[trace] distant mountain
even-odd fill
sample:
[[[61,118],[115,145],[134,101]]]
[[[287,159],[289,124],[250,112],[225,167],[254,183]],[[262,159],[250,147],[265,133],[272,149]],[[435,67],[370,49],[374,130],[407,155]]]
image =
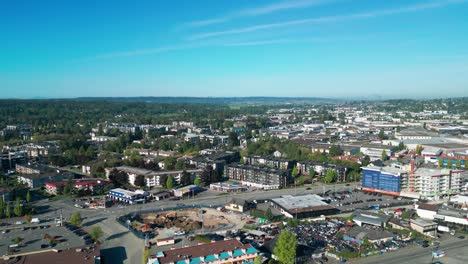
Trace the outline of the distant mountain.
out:
[[[202,103],[225,104],[233,104],[237,103],[250,104],[273,104],[282,103],[280,104],[289,103],[310,103],[329,102],[329,103],[342,101],[343,100],[325,98],[307,97],[81,97],[73,99],[80,101],[101,101],[124,102],[142,102],[165,103]]]

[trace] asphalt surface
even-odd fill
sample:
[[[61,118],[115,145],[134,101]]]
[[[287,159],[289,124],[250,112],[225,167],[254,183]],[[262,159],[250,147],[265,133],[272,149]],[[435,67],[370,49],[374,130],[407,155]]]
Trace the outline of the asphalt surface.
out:
[[[43,200],[33,203],[40,211],[34,216],[39,218],[46,223],[53,223],[53,219],[59,218],[61,214],[65,220],[68,220],[74,211],[79,211],[83,219],[83,228],[89,230],[95,225],[99,226],[103,229],[104,233],[101,246],[103,255],[109,259],[112,263],[118,264],[137,263],[141,262],[141,256],[144,244],[144,241],[136,237],[124,227],[115,221],[117,217],[128,213],[146,210],[161,210],[179,205],[200,205],[211,206],[224,205],[233,198],[249,199],[254,200],[262,200],[280,197],[282,195],[301,195],[314,193],[321,195],[327,191],[336,192],[355,188],[346,184],[335,184],[333,185],[328,185],[308,187],[300,187],[287,189],[238,193],[234,193],[225,195],[209,190],[189,199],[174,201],[167,200],[151,202],[144,204],[124,206],[125,207],[114,207],[103,209],[82,209],[74,207],[75,202],[71,200],[65,200],[53,201]],[[12,223],[22,218],[12,218],[1,221]],[[357,199],[357,197],[352,196],[351,199]]]
[[[432,257],[432,247],[423,248],[418,245],[414,245],[381,255],[358,259],[357,261],[351,261],[354,263],[360,263],[364,264],[369,263],[377,263],[381,264],[400,263],[423,264],[429,264],[438,261],[450,264],[463,264],[468,263],[468,252],[466,251],[468,248],[468,239],[464,239],[462,240],[455,237],[441,242],[439,249],[445,252],[447,256],[437,259]]]

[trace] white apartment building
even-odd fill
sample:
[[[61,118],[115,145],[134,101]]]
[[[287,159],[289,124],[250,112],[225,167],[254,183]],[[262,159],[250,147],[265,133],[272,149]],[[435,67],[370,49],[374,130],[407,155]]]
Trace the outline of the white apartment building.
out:
[[[431,169],[425,168],[417,168],[414,173],[414,191],[418,193],[423,197],[438,199],[441,195],[455,194],[461,192],[464,175],[464,171],[462,170]]]

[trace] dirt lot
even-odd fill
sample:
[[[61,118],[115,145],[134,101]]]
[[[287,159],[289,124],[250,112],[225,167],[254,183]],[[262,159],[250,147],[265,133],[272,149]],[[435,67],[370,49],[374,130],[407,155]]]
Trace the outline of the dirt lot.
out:
[[[213,209],[202,208],[204,209],[187,209],[171,211],[158,212],[141,215],[142,220],[147,226],[151,226],[158,229],[159,234],[164,235],[162,234],[172,233],[176,230],[183,230],[187,232],[192,232],[196,233],[203,228],[205,231],[229,228],[238,229],[244,226],[249,219],[245,215],[227,212],[223,212]]]

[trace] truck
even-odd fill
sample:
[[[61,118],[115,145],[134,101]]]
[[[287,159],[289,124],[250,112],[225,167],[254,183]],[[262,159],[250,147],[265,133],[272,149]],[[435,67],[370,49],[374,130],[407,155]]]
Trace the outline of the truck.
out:
[[[450,228],[447,226],[445,226],[439,225],[437,228],[439,232],[450,232]]]

